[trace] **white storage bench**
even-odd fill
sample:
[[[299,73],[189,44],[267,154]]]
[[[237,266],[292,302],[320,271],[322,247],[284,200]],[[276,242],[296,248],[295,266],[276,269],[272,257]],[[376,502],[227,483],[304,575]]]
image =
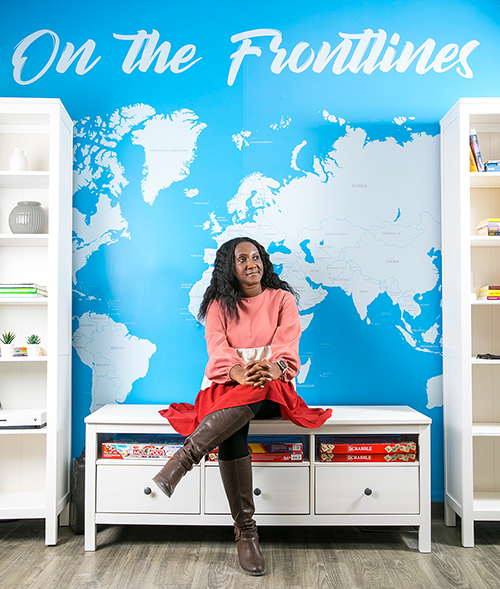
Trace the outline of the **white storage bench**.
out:
[[[294,525],[419,526],[419,552],[430,552],[431,545],[430,474],[430,418],[406,406],[334,406],[331,418],[320,428],[314,430],[301,428],[285,420],[251,421],[250,435],[281,436],[302,436],[308,453],[303,462],[253,463],[257,525]],[[96,525],[101,524],[184,525],[233,525],[216,463],[205,459],[182,479],[170,500],[157,489],[151,479],[166,461],[159,459],[114,460],[100,458],[100,444],[112,434],[176,434],[169,422],[157,413],[164,406],[146,405],[111,405],[103,407],[86,418],[86,488],[85,511],[85,550],[96,550]],[[417,461],[406,463],[327,463],[319,461],[315,452],[317,436],[339,435],[346,436],[385,435],[403,434],[413,436],[418,440]]]

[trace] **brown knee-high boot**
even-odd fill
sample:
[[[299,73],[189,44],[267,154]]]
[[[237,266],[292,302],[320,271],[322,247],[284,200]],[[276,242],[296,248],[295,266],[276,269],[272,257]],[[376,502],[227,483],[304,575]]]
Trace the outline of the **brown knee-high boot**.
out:
[[[219,460],[220,472],[234,522],[235,537],[240,565],[247,574],[256,576],[265,574],[265,563],[260,549],[256,523],[253,517],[255,509],[253,494],[251,455],[239,459],[228,461]]]
[[[212,450],[220,443],[237,431],[253,418],[254,414],[248,405],[223,409],[207,415],[192,434],[186,439],[183,447],[175,453],[163,468],[153,479],[156,484],[168,497],[172,495],[177,485],[186,472],[192,468],[193,464],[197,464],[203,456]]]

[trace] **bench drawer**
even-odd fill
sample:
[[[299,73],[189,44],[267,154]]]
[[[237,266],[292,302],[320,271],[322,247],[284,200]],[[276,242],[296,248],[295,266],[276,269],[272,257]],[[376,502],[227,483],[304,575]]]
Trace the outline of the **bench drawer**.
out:
[[[135,513],[200,514],[200,467],[194,467],[180,482],[171,498],[162,493],[152,480],[161,467],[157,465],[125,465],[122,463],[114,465],[108,465],[98,464],[97,469],[97,512],[104,513]],[[143,492],[147,488],[151,489],[150,495]]]
[[[253,466],[253,489],[260,489],[261,493],[253,496],[257,514],[309,514],[309,466],[304,466]],[[218,466],[206,466],[206,513],[215,514],[226,514],[230,513]]]
[[[413,466],[342,466],[327,465],[315,468],[315,514],[419,514],[419,466]]]

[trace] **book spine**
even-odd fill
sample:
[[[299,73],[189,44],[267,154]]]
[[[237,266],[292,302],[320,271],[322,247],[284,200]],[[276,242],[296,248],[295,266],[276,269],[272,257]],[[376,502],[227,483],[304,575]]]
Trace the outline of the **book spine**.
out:
[[[37,294],[26,294],[6,293],[1,293],[0,291],[0,297],[3,298],[20,298],[18,299],[26,298],[30,298],[47,297],[47,295]]]
[[[43,286],[36,283],[0,283],[0,287],[4,288],[19,289],[33,289],[35,288],[41,290],[46,290],[46,286]]]
[[[0,289],[0,294],[2,294],[12,296],[46,296],[47,293],[43,291],[11,291],[3,289]]]
[[[471,128],[470,133],[470,145],[472,150],[475,157],[478,172],[483,172],[485,168],[484,165],[477,135],[476,130]]]
[[[470,168],[470,172],[477,172],[478,170],[475,159],[472,149],[471,145],[469,143]]]
[[[303,453],[287,453],[263,453],[251,454],[251,458],[252,462],[303,462]]]
[[[251,453],[251,462],[303,462],[303,453],[293,452],[291,453],[288,452],[284,453]],[[218,462],[218,452],[211,452],[208,456],[208,462]]]
[[[37,293],[39,289],[33,288],[25,288],[27,289],[21,288],[16,288],[4,287],[0,286],[0,292],[13,293]]]
[[[268,443],[266,442],[249,442],[248,446],[251,453],[263,452],[266,453],[303,453],[303,443],[291,442]],[[218,446],[211,451],[218,454]]]
[[[251,453],[283,453],[302,452],[302,444],[286,444],[282,443],[278,444],[270,443],[258,443],[253,442],[248,443],[248,447]]]

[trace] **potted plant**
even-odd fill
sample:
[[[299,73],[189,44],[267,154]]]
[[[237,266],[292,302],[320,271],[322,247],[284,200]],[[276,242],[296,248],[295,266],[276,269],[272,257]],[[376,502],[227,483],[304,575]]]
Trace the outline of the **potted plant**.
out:
[[[33,334],[27,338],[27,347],[28,357],[38,357],[40,353],[40,336]]]
[[[0,346],[2,357],[9,358],[13,356],[14,349],[13,342],[16,336],[17,335],[13,332],[8,331],[3,333],[0,337]]]

